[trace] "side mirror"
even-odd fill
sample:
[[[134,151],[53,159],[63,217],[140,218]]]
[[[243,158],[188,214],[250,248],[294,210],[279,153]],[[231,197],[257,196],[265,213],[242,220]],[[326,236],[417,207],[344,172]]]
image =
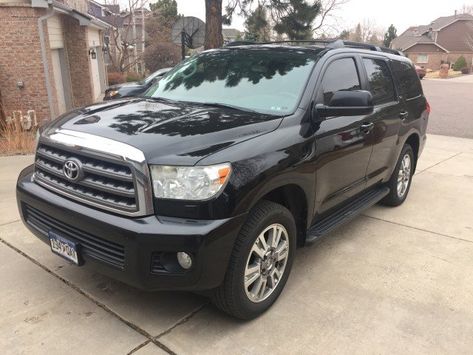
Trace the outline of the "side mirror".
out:
[[[363,90],[358,90],[356,91],[339,91],[335,92],[330,101],[328,106],[323,104],[317,104],[315,107],[315,113],[317,118],[324,118],[334,116],[348,116],[367,115],[372,113],[374,108],[372,96],[370,92]]]

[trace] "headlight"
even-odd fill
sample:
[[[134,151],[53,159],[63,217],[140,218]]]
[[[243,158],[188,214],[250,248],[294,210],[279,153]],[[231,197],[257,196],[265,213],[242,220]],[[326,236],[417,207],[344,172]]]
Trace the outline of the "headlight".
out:
[[[106,97],[113,97],[117,95],[119,93],[118,90],[111,90],[106,93]]]
[[[168,166],[161,166],[155,165],[150,167],[154,193],[155,197],[167,199],[194,200],[203,200],[208,199],[214,196],[218,193],[228,180],[231,172],[231,165],[227,163],[213,166],[196,166],[190,167]]]

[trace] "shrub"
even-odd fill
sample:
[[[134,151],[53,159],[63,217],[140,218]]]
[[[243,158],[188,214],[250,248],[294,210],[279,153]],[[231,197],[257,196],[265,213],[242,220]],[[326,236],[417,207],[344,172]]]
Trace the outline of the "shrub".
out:
[[[28,131],[23,130],[19,121],[16,120],[8,122],[4,121],[0,121],[0,155],[28,154],[33,153],[36,145],[35,136],[36,130]]]
[[[145,48],[144,59],[147,69],[151,72],[157,71],[162,68],[172,67],[179,63],[181,59],[181,47],[169,42],[159,42]]]
[[[468,74],[470,73],[470,69],[466,67],[461,69],[462,74]]]
[[[109,72],[108,75],[108,79],[109,85],[114,85],[119,84],[125,82],[125,79],[124,74],[123,74],[119,72]]]
[[[128,72],[126,75],[126,81],[129,82],[138,81],[142,79],[143,77],[142,75],[136,72]]]
[[[453,69],[456,71],[461,71],[462,69],[467,67],[467,63],[465,57],[461,56],[456,60],[456,61],[453,66]]]

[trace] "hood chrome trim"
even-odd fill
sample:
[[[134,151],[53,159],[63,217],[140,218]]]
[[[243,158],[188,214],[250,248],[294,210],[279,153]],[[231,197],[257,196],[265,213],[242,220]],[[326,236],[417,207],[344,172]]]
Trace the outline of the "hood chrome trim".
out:
[[[56,192],[77,201],[108,211],[113,212],[117,214],[136,217],[141,216],[154,215],[153,195],[150,174],[144,153],[139,149],[128,144],[92,134],[62,129],[55,129],[57,130],[43,132],[39,138],[39,143],[43,143],[74,152],[85,154],[100,160],[109,161],[116,161],[124,163],[131,168],[134,178],[138,209],[132,212],[128,212],[118,208],[117,209],[107,206],[98,204],[68,193],[46,185],[41,181],[34,180],[44,187],[51,188]]]

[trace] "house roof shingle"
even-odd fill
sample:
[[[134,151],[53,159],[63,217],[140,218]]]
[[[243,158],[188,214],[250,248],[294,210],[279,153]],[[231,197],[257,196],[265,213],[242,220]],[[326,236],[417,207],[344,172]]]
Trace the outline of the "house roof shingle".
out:
[[[437,18],[428,25],[412,26],[410,27],[399,36],[393,40],[391,44],[391,48],[397,49],[404,50],[412,46],[417,43],[430,43],[435,44],[435,41],[428,35],[430,30],[434,31],[438,31],[447,26],[459,20],[473,20],[473,16],[469,14],[461,14],[457,15],[447,16]]]

